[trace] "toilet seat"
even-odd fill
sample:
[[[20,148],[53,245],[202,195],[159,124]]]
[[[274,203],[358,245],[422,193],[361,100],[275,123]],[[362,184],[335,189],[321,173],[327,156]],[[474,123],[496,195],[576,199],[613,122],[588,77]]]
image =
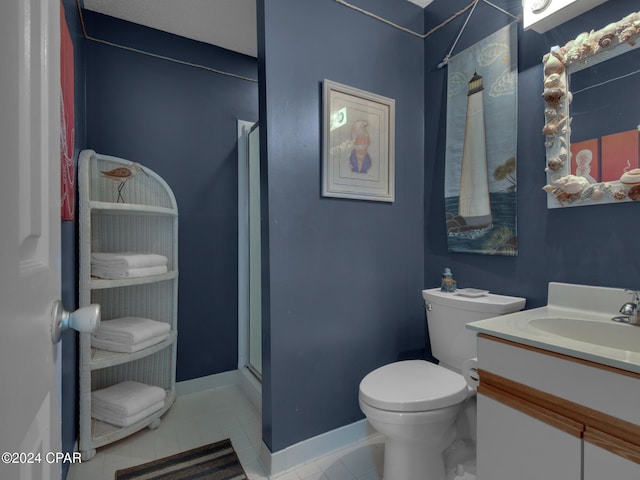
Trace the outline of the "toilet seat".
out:
[[[467,384],[463,376],[432,363],[422,360],[407,360],[386,365],[374,370],[365,377],[360,384],[360,400],[373,407],[384,410],[400,412],[414,412],[434,410],[443,408],[463,402],[468,397],[468,389]]]

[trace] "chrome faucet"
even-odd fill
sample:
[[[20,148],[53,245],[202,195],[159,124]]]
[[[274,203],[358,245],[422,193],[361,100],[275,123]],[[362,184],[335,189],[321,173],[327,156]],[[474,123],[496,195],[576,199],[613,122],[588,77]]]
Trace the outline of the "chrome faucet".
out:
[[[619,313],[623,313],[623,316],[615,317],[612,318],[613,321],[628,323],[632,325],[640,326],[640,291],[636,290],[628,289],[624,290],[632,294],[632,301],[624,303],[619,309]]]

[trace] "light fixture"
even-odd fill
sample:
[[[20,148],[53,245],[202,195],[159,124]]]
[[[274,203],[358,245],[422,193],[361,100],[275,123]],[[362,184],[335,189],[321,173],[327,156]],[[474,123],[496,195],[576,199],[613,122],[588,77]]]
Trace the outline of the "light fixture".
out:
[[[531,29],[539,33],[543,33],[553,28],[582,14],[598,5],[603,3],[607,0],[522,0],[523,10],[523,27],[525,31]]]

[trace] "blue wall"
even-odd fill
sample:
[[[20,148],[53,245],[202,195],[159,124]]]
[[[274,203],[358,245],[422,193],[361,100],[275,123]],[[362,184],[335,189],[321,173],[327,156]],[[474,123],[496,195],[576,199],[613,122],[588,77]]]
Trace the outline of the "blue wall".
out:
[[[62,449],[66,452],[72,452],[78,435],[78,416],[79,404],[78,381],[78,337],[76,331],[68,330],[62,335],[62,359],[61,364],[62,374]],[[74,51],[74,121],[75,125],[74,156],[77,165],[78,153],[86,146],[86,132],[84,118],[85,103],[84,98],[84,49],[78,12],[74,0],[63,0],[62,3],[68,28],[72,39]],[[76,221],[61,221],[61,228],[62,301],[66,309],[72,311],[78,307],[77,262],[77,234],[78,224],[76,215]],[[62,465],[64,479],[71,464],[66,463]]]
[[[544,122],[543,103],[541,97],[543,76],[541,58],[554,45],[562,45],[582,32],[600,28],[638,9],[638,2],[633,0],[609,1],[585,14],[544,34],[531,31],[523,32],[521,23],[519,34],[519,103],[517,175],[518,179],[517,210],[519,253],[517,257],[494,257],[466,254],[451,254],[447,252],[444,205],[444,175],[446,100],[446,69],[437,70],[436,66],[449,50],[465,17],[461,17],[425,40],[425,86],[428,93],[425,106],[425,258],[425,286],[436,286],[442,267],[450,266],[460,286],[487,289],[493,292],[527,297],[527,307],[536,307],[546,304],[548,282],[553,281],[616,287],[636,287],[640,282],[640,259],[637,254],[637,226],[628,220],[637,217],[640,206],[632,203],[546,210],[546,193],[541,190],[546,183],[544,138],[541,133]],[[503,25],[506,17],[481,2],[454,54],[479,40]],[[432,27],[468,3],[464,0],[436,1],[425,10],[426,28]],[[520,2],[504,1],[495,2],[513,12],[520,13]]]
[[[237,119],[258,121],[258,87],[255,83],[93,42],[86,42],[87,146],[95,151],[139,162],[162,176],[174,191],[179,209],[179,283],[177,380],[182,381],[231,370],[237,368],[237,281]],[[143,50],[257,79],[256,59],[205,44],[83,10],[89,35]]]
[[[425,340],[424,304],[420,294],[423,284],[424,253],[423,236],[424,214],[423,155],[424,139],[424,42],[330,0],[260,0],[258,9],[261,104],[260,117],[265,200],[268,217],[264,240],[268,250],[264,282],[263,440],[274,452],[308,438],[364,418],[358,406],[358,383],[370,370],[397,359],[405,352],[423,349]],[[393,204],[321,197],[322,83],[324,78],[392,98],[396,100],[396,199]],[[423,10],[408,2],[393,0],[362,0],[355,3],[389,19],[418,31],[423,27]]]

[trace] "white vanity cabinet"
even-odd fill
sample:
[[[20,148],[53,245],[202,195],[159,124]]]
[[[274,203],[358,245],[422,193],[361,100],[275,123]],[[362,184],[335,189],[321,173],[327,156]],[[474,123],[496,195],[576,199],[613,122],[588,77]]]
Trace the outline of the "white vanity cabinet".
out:
[[[122,199],[118,197],[119,181],[104,176],[100,173],[132,165],[130,161],[85,150],[80,153],[78,178],[79,194],[79,302],[81,307],[93,303],[100,303],[102,321],[123,317],[143,317],[170,324],[170,332],[165,340],[133,353],[120,353],[93,348],[91,344],[91,334],[79,333],[79,378],[80,416],[79,447],[84,460],[92,459],[97,448],[121,439],[146,427],[154,428],[159,425],[161,417],[175,401],[178,274],[178,209],[173,192],[161,177],[144,167],[125,183],[122,189]],[[163,408],[127,427],[119,427],[91,418],[91,392],[128,380],[163,388],[166,392]],[[167,257],[167,272],[151,276],[111,279],[91,277],[91,256],[93,252],[109,252],[154,253]]]
[[[583,480],[600,480],[612,478],[619,480],[637,480],[640,476],[638,463],[611,452],[603,448],[597,446],[585,440],[584,443],[584,475]]]
[[[582,480],[579,466],[582,453],[582,439],[534,417],[517,408],[512,407],[483,394],[478,394],[477,402],[479,414],[477,420],[477,465],[478,479],[507,480],[538,480],[547,479]]]
[[[477,457],[477,480],[530,480],[551,479],[574,480],[601,480],[608,478],[619,480],[640,480],[640,374],[615,368],[480,333],[478,337],[478,359],[480,382],[478,390]]]

